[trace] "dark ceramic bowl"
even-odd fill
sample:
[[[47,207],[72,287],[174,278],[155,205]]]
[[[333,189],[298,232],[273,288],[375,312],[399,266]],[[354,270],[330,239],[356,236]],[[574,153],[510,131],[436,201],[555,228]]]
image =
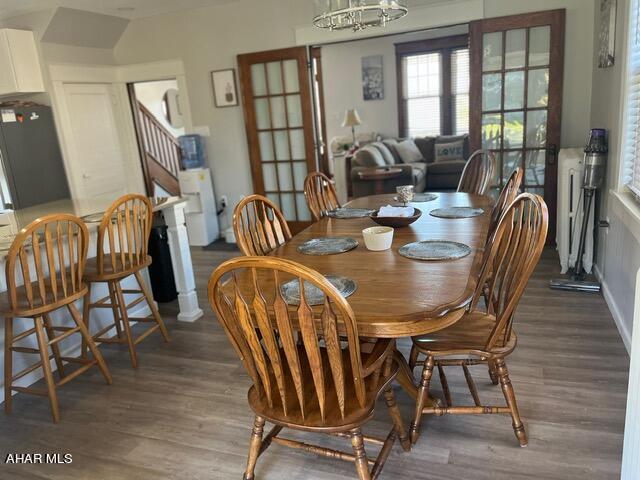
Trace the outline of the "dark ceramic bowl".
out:
[[[370,218],[375,222],[380,225],[395,228],[400,228],[405,227],[413,223],[419,219],[422,214],[421,210],[415,208],[414,215],[410,217],[379,217],[377,212],[371,214]]]

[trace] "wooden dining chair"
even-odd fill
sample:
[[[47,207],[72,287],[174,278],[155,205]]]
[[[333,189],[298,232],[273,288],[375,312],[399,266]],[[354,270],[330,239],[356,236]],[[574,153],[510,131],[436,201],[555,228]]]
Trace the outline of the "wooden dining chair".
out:
[[[307,203],[315,221],[318,221],[332,211],[340,207],[335,187],[331,179],[321,172],[312,172],[307,175],[304,182],[304,192]]]
[[[49,397],[53,420],[56,424],[60,420],[57,388],[69,382],[95,365],[99,367],[107,383],[112,384],[112,377],[100,352],[91,338],[74,303],[85,296],[87,288],[83,278],[89,240],[87,228],[83,221],[73,215],[55,214],[37,219],[19,232],[9,249],[6,260],[6,275],[7,291],[0,295],[0,310],[5,318],[4,359],[4,406],[6,414],[12,411],[12,392],[18,392]],[[58,343],[78,333],[94,358],[63,356]],[[42,370],[47,389],[28,388],[15,385],[17,381],[38,368]],[[40,361],[13,374],[13,352],[39,355]],[[50,313],[63,308],[67,309],[75,326],[55,326]],[[34,326],[21,332],[14,332],[14,318],[27,318],[32,320]],[[25,346],[29,337],[35,334],[37,348]],[[50,360],[54,359],[59,380],[54,380]],[[75,370],[68,371],[69,364],[80,365]]]
[[[410,369],[419,364],[423,367],[415,410],[415,416],[410,430],[412,443],[419,438],[421,421],[424,414],[444,415],[449,414],[509,414],[512,419],[513,430],[521,446],[526,446],[528,441],[524,426],[520,417],[513,387],[510,380],[505,358],[513,352],[517,343],[517,337],[513,327],[515,310],[544,247],[548,228],[548,214],[546,205],[542,197],[524,192],[514,200],[501,217],[496,233],[491,242],[489,259],[484,265],[469,309],[457,323],[438,332],[413,338],[413,344],[409,363]],[[481,404],[476,387],[468,367],[476,364],[490,364],[500,384],[507,406],[489,406]],[[448,366],[461,366],[470,392],[475,406],[458,406],[453,404],[444,369]],[[425,406],[434,369],[438,369],[444,396],[444,406]],[[491,313],[477,308],[485,283],[490,287]],[[421,362],[417,361],[420,353],[427,358]]]
[[[482,150],[478,150],[471,155],[466,164],[460,179],[457,191],[478,195],[484,195],[489,187],[496,167],[496,160],[494,154],[490,151]]]
[[[259,256],[266,255],[273,250],[291,239],[292,235],[284,215],[272,201],[260,195],[255,194],[244,198],[235,206],[233,217],[233,227],[238,247],[245,256]]]
[[[487,236],[487,241],[489,241],[490,237],[495,233],[500,219],[503,214],[508,207],[513,202],[520,192],[524,174],[522,168],[518,167],[511,173],[504,186],[492,210],[490,220]]]
[[[97,247],[96,257],[87,260],[86,277],[88,288],[83,315],[85,323],[90,331],[90,316],[92,308],[111,309],[115,323],[110,324],[93,334],[94,340],[99,343],[127,344],[133,368],[137,368],[138,364],[136,345],[159,329],[165,342],[169,342],[169,335],[148,287],[140,272],[153,262],[148,253],[148,243],[152,220],[152,207],[148,197],[136,194],[127,194],[116,200],[105,212],[98,228]],[[127,310],[145,301],[151,312],[151,317],[130,317]],[[108,295],[95,301],[91,301],[92,283],[107,283]],[[131,329],[130,321],[153,324],[135,339]],[[120,282],[130,276],[134,276],[139,288],[135,289],[123,289]],[[128,304],[124,295],[138,295]],[[115,327],[116,336],[104,337]]]
[[[359,479],[370,479],[378,476],[390,452],[397,434],[405,450],[410,450],[410,442],[390,385],[399,370],[394,358],[395,342],[389,339],[379,340],[369,353],[361,352],[355,315],[346,299],[319,273],[293,261],[271,257],[242,257],[225,262],[213,272],[208,285],[209,300],[230,341],[252,380],[248,396],[249,404],[255,414],[247,465],[244,480],[252,480],[258,457],[273,443],[354,462]],[[305,443],[279,436],[283,428],[309,432],[330,434],[350,439],[353,453],[347,453]],[[360,428],[372,418],[376,400],[382,392],[395,426],[385,439],[364,436]],[[289,279],[314,286],[323,292],[325,298],[323,306],[310,307],[302,287],[299,305],[289,306],[276,286]],[[363,440],[379,445],[381,449],[375,461],[369,460],[365,452]],[[275,425],[264,438],[263,431],[266,420]],[[243,287],[240,283],[241,277],[247,279]]]

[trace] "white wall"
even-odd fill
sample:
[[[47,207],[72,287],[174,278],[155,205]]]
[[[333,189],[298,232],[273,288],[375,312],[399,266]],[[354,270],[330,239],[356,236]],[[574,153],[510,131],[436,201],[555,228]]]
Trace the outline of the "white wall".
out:
[[[322,46],[322,63],[325,98],[325,108],[327,135],[328,141],[337,136],[350,136],[350,129],[341,127],[346,108],[357,108],[363,124],[357,128],[357,132],[376,132],[388,136],[398,136],[398,112],[395,43],[399,43],[468,33],[468,25],[464,24],[456,27],[434,29],[412,34],[404,34],[381,37]],[[383,55],[384,99],[364,101],[362,87],[361,57]]]
[[[176,138],[185,133],[184,127],[174,128],[167,120],[163,110],[163,98],[165,93],[170,89],[178,90],[178,84],[176,80],[163,80],[159,81],[139,82],[134,84],[135,93],[137,100],[143,104],[166,129],[173,134]]]
[[[593,89],[590,120],[593,127],[607,128],[609,135],[609,149],[606,184],[599,196],[598,214],[600,219],[609,220],[610,228],[602,228],[598,230],[597,239],[596,270],[602,281],[605,296],[627,346],[629,348],[633,322],[635,281],[637,272],[640,267],[640,220],[636,218],[625,205],[629,204],[612,192],[619,190],[619,179],[622,154],[620,147],[622,122],[622,98],[624,94],[622,84],[626,54],[626,35],[628,18],[629,0],[618,0],[615,63],[613,67],[603,69],[597,68],[596,61],[598,38],[594,38],[594,65],[592,77]],[[594,30],[600,29],[600,13],[598,8],[594,18]]]

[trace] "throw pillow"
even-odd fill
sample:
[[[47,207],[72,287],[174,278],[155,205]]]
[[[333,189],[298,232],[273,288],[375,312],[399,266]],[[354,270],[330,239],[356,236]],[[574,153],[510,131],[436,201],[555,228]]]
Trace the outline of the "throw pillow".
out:
[[[357,166],[364,167],[382,167],[386,166],[384,159],[378,149],[372,146],[366,146],[359,149],[356,153],[354,157],[354,161]]]
[[[384,160],[387,165],[394,165],[396,162],[394,157],[388,146],[381,142],[374,142],[370,146],[377,148],[380,152]]]
[[[414,142],[420,151],[425,162],[428,163],[434,163],[434,147],[436,139],[435,137],[426,137],[418,137],[414,138]]]
[[[393,156],[396,164],[402,163],[402,161],[395,147],[397,147],[396,146],[398,142],[396,139],[390,138],[391,139],[386,139],[382,140],[382,143],[387,146],[389,150]]]
[[[461,139],[460,141],[448,143],[435,143],[435,162],[440,162],[456,160],[464,160],[463,142]]]
[[[403,163],[412,163],[424,161],[423,157],[420,151],[413,140],[405,140],[398,143],[395,147]]]

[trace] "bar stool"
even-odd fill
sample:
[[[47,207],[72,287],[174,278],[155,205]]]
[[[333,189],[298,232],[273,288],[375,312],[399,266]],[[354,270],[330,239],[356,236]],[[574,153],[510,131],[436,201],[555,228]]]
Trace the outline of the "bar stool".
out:
[[[65,214],[54,214],[36,220],[20,231],[14,240],[7,254],[6,267],[7,292],[0,294],[0,311],[5,316],[4,375],[5,413],[10,413],[12,409],[12,391],[49,397],[54,423],[59,422],[59,409],[56,388],[62,386],[97,364],[108,384],[112,384],[112,377],[99,351],[88,332],[81,315],[74,302],[84,297],[88,289],[83,278],[89,240],[87,227],[78,217]],[[93,355],[93,359],[61,356],[59,342],[77,333],[81,335],[83,342]],[[13,383],[41,367],[46,384],[46,389],[29,388],[18,386]],[[13,374],[13,352],[40,355],[39,362]],[[67,307],[76,327],[54,326],[49,314],[63,307]],[[14,318],[33,318],[34,327],[14,335]],[[38,348],[15,345],[35,334]],[[78,364],[81,366],[69,374],[65,369],[65,362]],[[59,381],[54,381],[50,361],[55,360]],[[33,250],[33,264],[29,258],[28,249]],[[17,285],[20,276],[25,285]]]
[[[152,207],[148,197],[136,194],[128,194],[119,198],[107,209],[99,226],[96,257],[87,260],[85,277],[88,284],[87,300],[84,305],[84,322],[90,331],[90,313],[92,308],[105,308],[113,310],[114,322],[92,335],[96,343],[116,343],[128,345],[132,366],[137,369],[136,345],[159,329],[165,341],[169,342],[169,335],[140,271],[150,265],[152,260],[148,253],[148,244],[152,219]],[[150,317],[129,317],[128,310],[142,301],[146,301],[152,313]],[[91,302],[92,283],[107,283],[109,294],[95,302]],[[155,323],[134,339],[130,325],[130,321]],[[120,281],[132,275],[136,278],[139,289],[122,289]],[[142,294],[127,305],[124,297],[129,294]],[[116,331],[116,337],[104,337],[114,326]],[[86,354],[86,346],[83,346],[83,354]]]

